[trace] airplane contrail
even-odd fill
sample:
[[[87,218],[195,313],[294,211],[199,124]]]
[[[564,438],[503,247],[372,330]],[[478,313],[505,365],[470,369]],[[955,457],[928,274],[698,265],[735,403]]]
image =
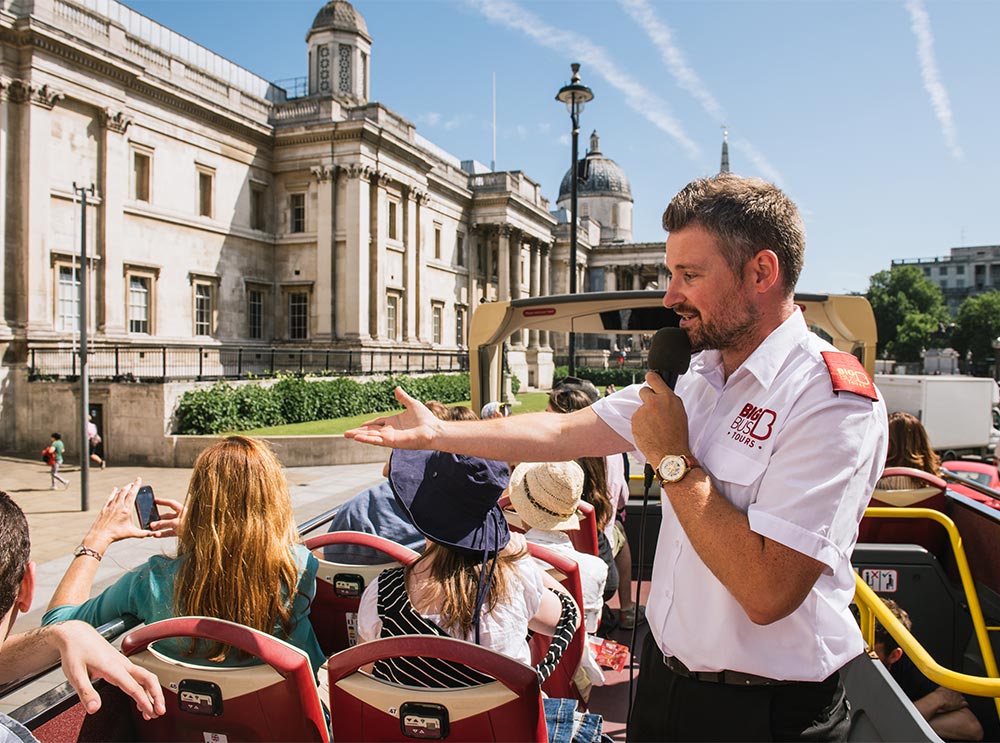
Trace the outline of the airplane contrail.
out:
[[[574,58],[586,64],[588,71],[601,76],[613,87],[623,94],[627,105],[677,142],[690,158],[697,159],[700,155],[700,148],[685,132],[682,126],[671,114],[665,101],[635,79],[615,62],[606,49],[580,34],[549,25],[537,16],[511,0],[463,0],[467,5],[477,10],[490,21],[521,32],[540,45],[561,53],[571,52]]]
[[[923,84],[929,96],[932,107],[939,122],[946,145],[955,159],[962,159],[964,155],[959,143],[947,89],[942,81],[935,57],[929,16],[921,0],[908,0],[906,7],[910,15],[911,29],[917,41],[917,50]]]
[[[648,0],[619,0],[620,5],[643,30],[657,48],[664,64],[679,86],[693,96],[712,119],[719,123],[726,121],[726,116],[722,106],[687,61],[682,50],[675,42],[673,31],[658,16]],[[765,178],[782,187],[783,178],[778,170],[746,139],[738,139],[733,142],[734,147],[742,152]]]

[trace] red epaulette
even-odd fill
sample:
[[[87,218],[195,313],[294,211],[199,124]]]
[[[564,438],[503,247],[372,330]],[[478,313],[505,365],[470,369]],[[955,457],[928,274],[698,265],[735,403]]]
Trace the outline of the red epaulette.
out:
[[[850,353],[825,351],[822,355],[830,373],[833,392],[845,391],[873,400],[877,400],[878,398],[873,381],[860,361]]]

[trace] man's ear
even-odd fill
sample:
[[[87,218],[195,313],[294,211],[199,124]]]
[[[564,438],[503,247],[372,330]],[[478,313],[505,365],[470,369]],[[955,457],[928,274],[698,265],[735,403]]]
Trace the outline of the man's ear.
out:
[[[888,664],[890,667],[900,660],[903,654],[903,650],[899,647],[896,647],[888,656]]]
[[[780,266],[778,258],[775,252],[771,250],[761,250],[747,263],[745,274],[753,283],[756,292],[762,294],[766,293],[776,284],[780,282]]]
[[[21,613],[25,613],[29,611],[32,603],[35,587],[35,562],[29,561],[26,566],[15,602],[14,607]]]

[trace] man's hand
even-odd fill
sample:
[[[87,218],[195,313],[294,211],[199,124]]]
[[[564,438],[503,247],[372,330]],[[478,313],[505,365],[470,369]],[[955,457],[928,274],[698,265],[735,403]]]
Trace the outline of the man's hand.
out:
[[[99,677],[121,689],[133,699],[146,720],[165,714],[165,702],[159,682],[155,675],[135,665],[111,645],[91,626],[79,621],[69,621],[41,629],[50,631],[59,651],[65,676],[77,692],[81,702],[89,715],[100,709],[101,703],[100,697],[91,683],[91,679]]]
[[[404,411],[396,415],[378,418],[368,422],[359,427],[345,432],[344,436],[363,443],[393,448],[410,449],[432,449],[434,437],[441,422],[422,403],[408,395],[400,387],[396,387],[394,393],[398,402],[404,406]]]
[[[688,422],[683,403],[658,374],[653,372],[647,372],[645,379],[648,387],[644,387],[638,391],[643,404],[634,414],[631,422],[633,436],[637,447],[645,456],[650,465],[655,468],[661,458],[667,454],[690,454],[688,435]]]

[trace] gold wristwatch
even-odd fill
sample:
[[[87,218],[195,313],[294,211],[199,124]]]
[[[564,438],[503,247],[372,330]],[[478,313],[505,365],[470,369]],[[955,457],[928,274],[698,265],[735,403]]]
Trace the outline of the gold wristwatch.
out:
[[[680,481],[687,473],[691,469],[701,467],[693,456],[668,454],[662,457],[655,470],[657,478],[662,486]]]

